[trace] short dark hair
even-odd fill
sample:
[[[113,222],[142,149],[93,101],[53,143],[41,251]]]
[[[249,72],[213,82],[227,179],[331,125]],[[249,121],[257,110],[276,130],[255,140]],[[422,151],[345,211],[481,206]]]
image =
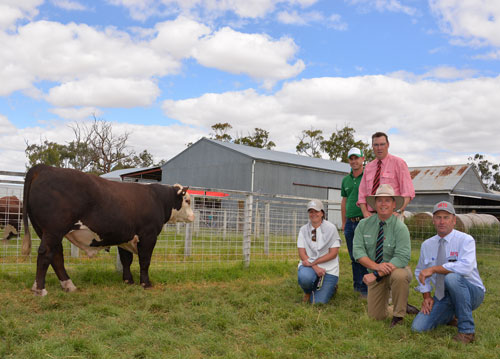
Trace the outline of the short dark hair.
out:
[[[381,132],[377,132],[372,135],[372,143],[374,139],[377,138],[381,137],[385,137],[386,141],[389,142],[388,140],[388,136],[385,133]]]

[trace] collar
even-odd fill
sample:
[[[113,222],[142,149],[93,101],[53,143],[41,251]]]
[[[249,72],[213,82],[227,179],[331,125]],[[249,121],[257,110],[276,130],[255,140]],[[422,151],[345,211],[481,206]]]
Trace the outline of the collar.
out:
[[[450,242],[453,237],[455,233],[455,229],[452,229],[452,230],[449,234],[444,237],[439,237],[441,236],[437,235],[436,236],[438,243],[441,238],[442,238],[448,243]]]
[[[363,170],[359,176],[355,177],[354,178],[353,171],[351,168],[350,174],[349,174],[352,179],[359,178],[363,176],[364,172],[364,167]]]

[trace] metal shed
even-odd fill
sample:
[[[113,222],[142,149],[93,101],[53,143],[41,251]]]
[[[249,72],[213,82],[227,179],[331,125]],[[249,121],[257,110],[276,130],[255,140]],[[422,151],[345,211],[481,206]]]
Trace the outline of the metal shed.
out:
[[[334,201],[340,203],[340,190],[343,177],[349,173],[350,168],[349,164],[328,160],[308,157],[284,152],[269,150],[203,138],[198,141],[171,159],[162,166],[162,183],[170,184],[179,183],[196,187],[232,190],[310,198],[315,198]]]
[[[411,167],[409,168],[415,189],[416,195],[415,199],[411,202],[408,208],[411,212],[429,211],[435,203],[444,200],[448,201],[454,204],[458,212],[465,213],[473,211],[480,213],[486,213],[500,216],[500,195],[491,193],[483,183],[476,169],[470,164],[460,164],[458,165],[428,166],[424,167]]]

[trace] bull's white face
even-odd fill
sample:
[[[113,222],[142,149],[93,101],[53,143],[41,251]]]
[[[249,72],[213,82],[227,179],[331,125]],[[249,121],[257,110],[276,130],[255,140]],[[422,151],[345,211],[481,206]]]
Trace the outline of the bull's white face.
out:
[[[188,222],[193,222],[195,218],[193,211],[191,207],[191,199],[189,193],[186,193],[183,197],[182,205],[180,209],[181,210],[177,210],[173,209],[172,210],[171,216],[167,223]]]

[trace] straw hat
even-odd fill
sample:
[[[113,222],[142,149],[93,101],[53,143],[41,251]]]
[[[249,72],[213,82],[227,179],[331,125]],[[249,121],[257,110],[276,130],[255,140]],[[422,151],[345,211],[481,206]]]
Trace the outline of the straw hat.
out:
[[[396,204],[396,206],[395,210],[397,210],[401,208],[404,203],[404,197],[395,195],[394,190],[391,185],[387,184],[381,184],[378,188],[375,194],[376,195],[367,196],[366,200],[368,204],[371,207],[375,209],[376,196],[377,197],[382,197],[384,196],[391,197],[395,200]]]

